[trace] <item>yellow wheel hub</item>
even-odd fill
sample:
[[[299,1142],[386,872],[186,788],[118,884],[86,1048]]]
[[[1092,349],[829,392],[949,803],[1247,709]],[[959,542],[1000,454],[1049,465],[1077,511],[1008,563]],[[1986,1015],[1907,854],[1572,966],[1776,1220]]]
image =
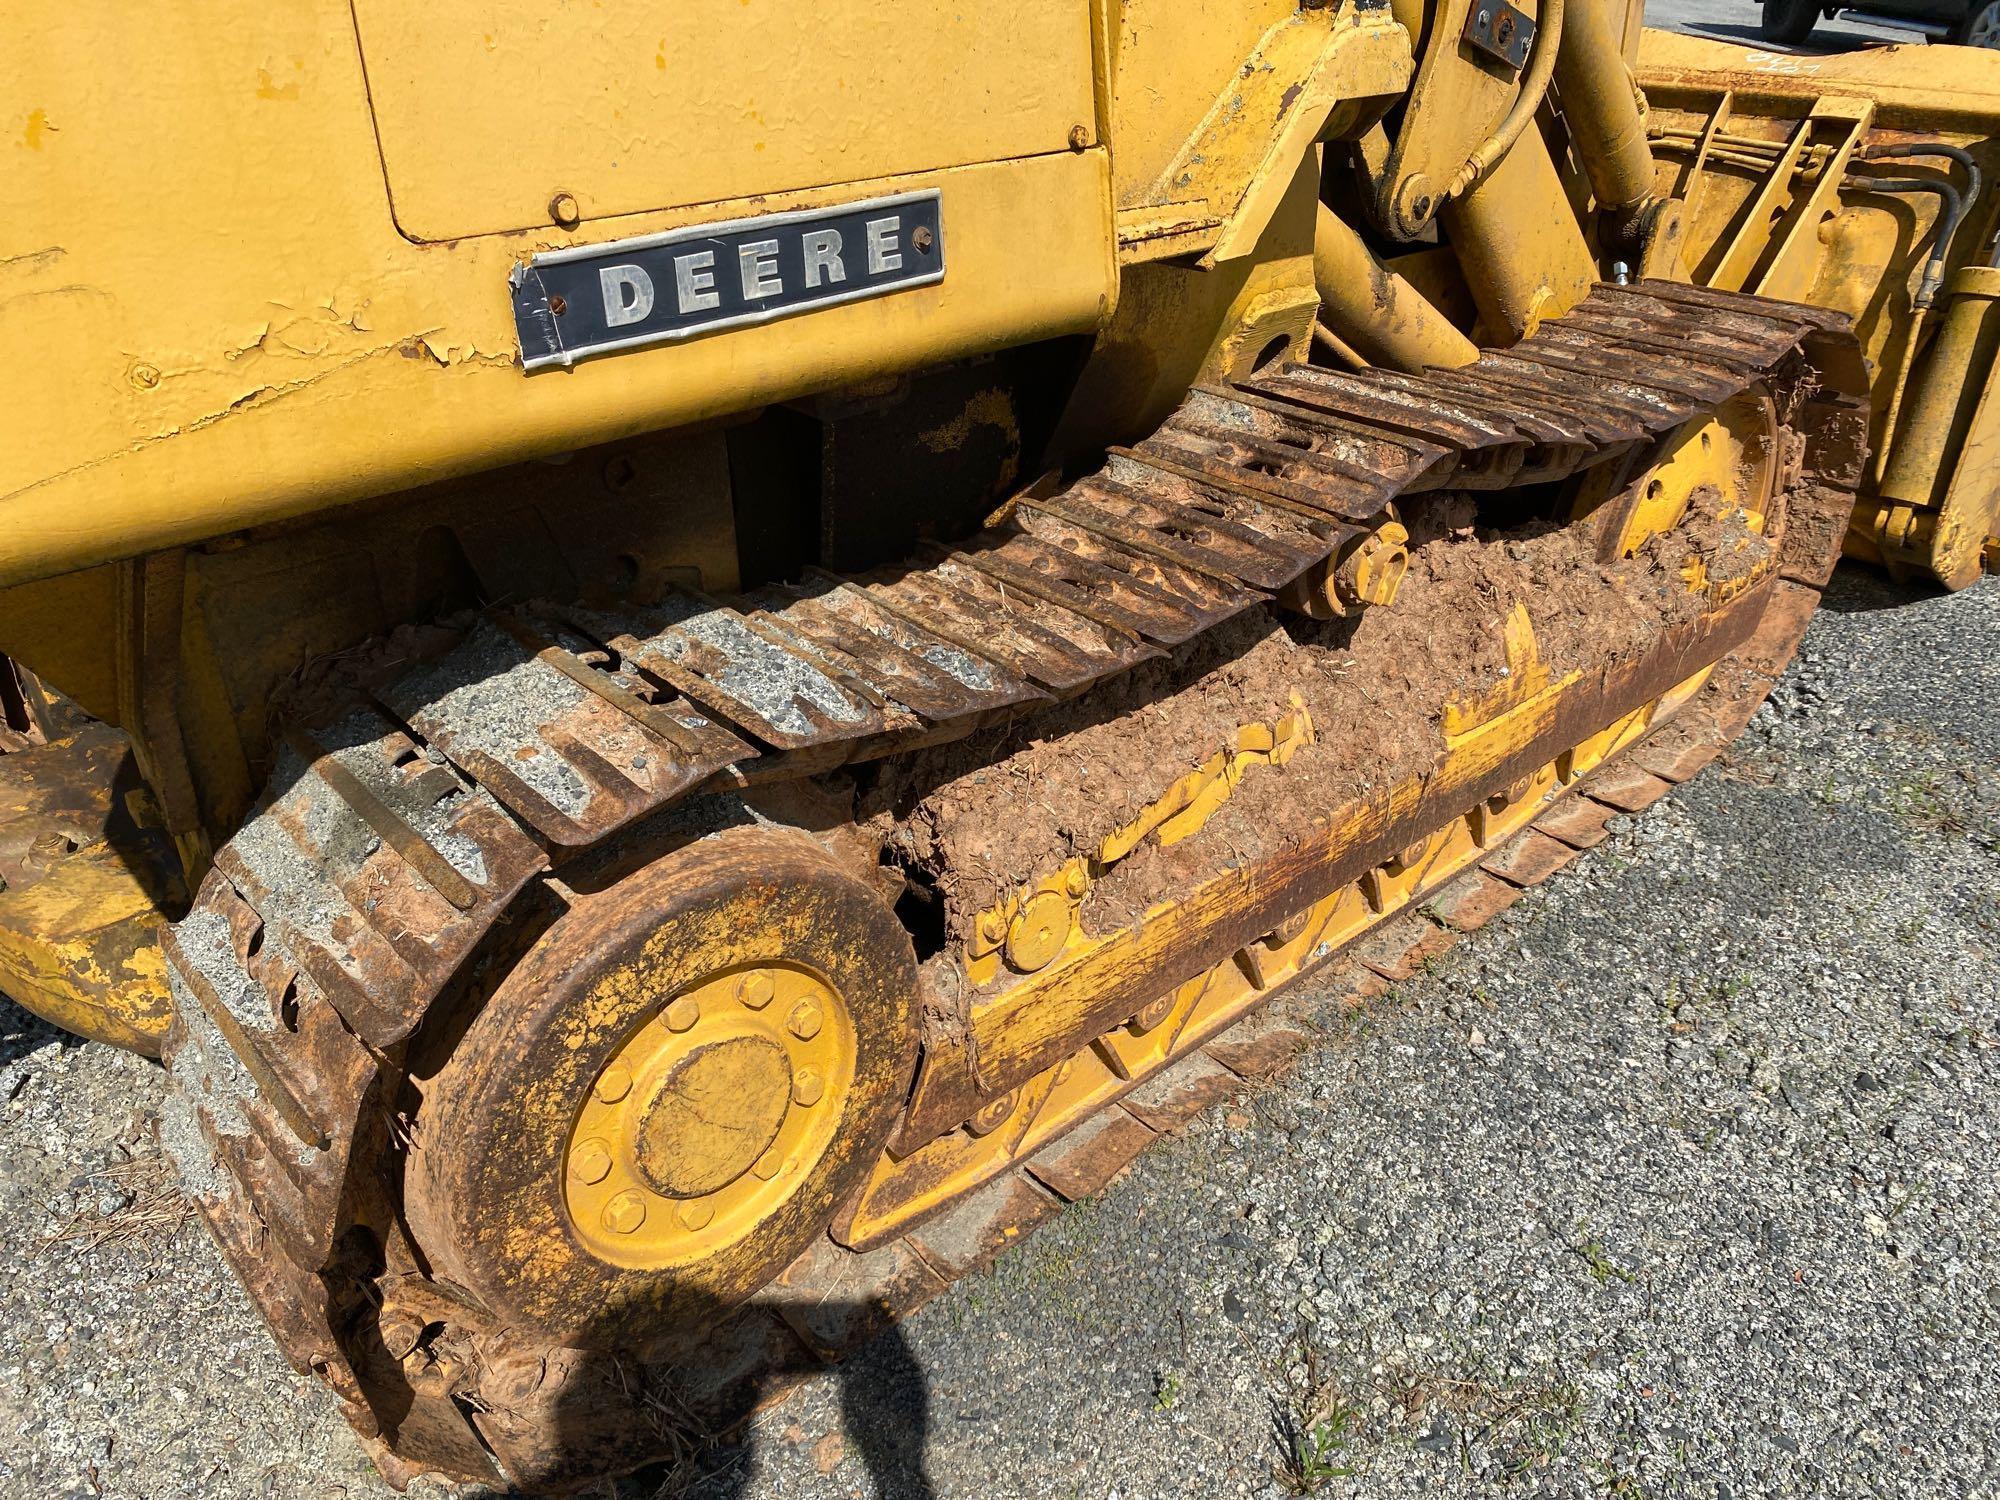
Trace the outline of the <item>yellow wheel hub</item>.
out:
[[[1632,557],[1650,537],[1672,530],[1686,516],[1696,497],[1706,491],[1712,505],[1724,514],[1740,514],[1748,532],[1763,533],[1778,479],[1777,421],[1774,406],[1761,392],[1752,391],[1730,398],[1710,416],[1692,418],[1668,442],[1665,454],[1641,480],[1635,502],[1626,514],[1617,543],[1618,555]]]
[[[727,1248],[780,1208],[826,1151],[854,1080],[855,1033],[847,1007],[832,988],[807,970],[770,965],[714,976],[674,997],[634,1031],[603,1065],[593,1082],[567,1142],[564,1200],[576,1232],[593,1254],[632,1269],[686,1265]]]

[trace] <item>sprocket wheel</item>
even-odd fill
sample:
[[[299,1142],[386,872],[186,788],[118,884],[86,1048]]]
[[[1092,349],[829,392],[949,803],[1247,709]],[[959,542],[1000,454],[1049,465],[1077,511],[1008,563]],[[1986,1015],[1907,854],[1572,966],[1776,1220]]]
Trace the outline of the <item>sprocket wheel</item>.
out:
[[[471,1023],[449,1061],[426,1086],[409,1165],[407,1208],[418,1241],[442,1274],[510,1324],[574,1346],[640,1349],[710,1319],[772,1279],[820,1233],[878,1156],[908,1088],[917,1041],[917,972],[908,937],[879,897],[804,837],[746,828],[677,851],[574,905],[541,936]]]

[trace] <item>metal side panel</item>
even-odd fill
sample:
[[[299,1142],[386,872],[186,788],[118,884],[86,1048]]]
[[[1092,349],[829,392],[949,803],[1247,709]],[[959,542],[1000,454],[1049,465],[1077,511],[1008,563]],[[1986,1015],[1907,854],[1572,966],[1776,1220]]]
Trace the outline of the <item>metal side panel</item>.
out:
[[[814,8],[806,12],[733,0],[681,0],[667,7],[583,7],[556,0],[353,0],[373,114],[398,224],[413,239],[434,241],[545,225],[552,197],[568,192],[584,220],[1067,150],[1074,127],[1095,128],[1089,15],[1075,0],[1016,0],[1004,6],[967,6],[935,0]]]
[[[23,355],[0,366],[9,441],[0,451],[0,587],[639,432],[686,424],[1004,347],[1096,328],[1117,298],[1107,151],[1057,138],[1016,159],[952,166],[920,151],[878,177],[889,157],[831,158],[817,181],[784,189],[747,178],[738,198],[422,245],[399,234],[347,0],[273,6],[218,0],[193,27],[177,14],[98,0],[33,0],[21,18],[35,43],[0,55],[0,90],[20,104],[9,152],[10,215],[0,230],[0,347]],[[935,189],[948,267],[942,281],[523,376],[509,275],[536,254]],[[552,102],[586,86],[572,71],[552,65],[538,85]],[[768,29],[787,34],[822,22],[773,14]],[[1032,53],[1010,46],[990,66],[1017,70]],[[915,59],[926,44],[919,34],[898,55]]]

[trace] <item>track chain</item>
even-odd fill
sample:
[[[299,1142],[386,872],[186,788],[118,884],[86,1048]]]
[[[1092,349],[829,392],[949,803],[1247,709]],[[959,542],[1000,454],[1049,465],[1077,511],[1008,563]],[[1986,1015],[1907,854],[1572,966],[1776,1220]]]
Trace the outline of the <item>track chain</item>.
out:
[[[933,744],[1094,686],[1275,595],[1370,529],[1397,497],[1441,488],[1492,489],[1559,478],[1632,452],[1758,380],[1791,389],[1813,466],[1793,487],[1783,577],[1753,644],[1725,663],[1690,707],[1429,904],[1450,926],[1404,917],[1337,958],[1362,994],[1454,930],[1472,927],[1567,861],[1613,811],[1638,809],[1711,756],[1741,728],[1788,657],[1838,549],[1866,436],[1858,352],[1838,315],[1674,284],[1599,289],[1572,314],[1465,369],[1420,377],[1293,368],[1229,390],[1196,389],[1159,432],[1057,495],[1021,497],[1003,522],[923,565],[767,590],[729,606],[690,593],[624,613],[553,607],[484,613],[440,652],[284,735],[269,787],[166,940],[175,1016],[163,1137],[193,1198],[294,1364],[325,1379],[392,1479],[429,1469],[554,1481],[588,1476],[527,1464],[494,1414],[520,1393],[563,1381],[571,1351],[513,1347],[503,1329],[436,1344],[437,1329],[473,1313],[394,1232],[393,1155],[404,1130],[403,1053],[440,998],[465,979],[502,916],[539,878],[677,800]],[[1065,1199],[1096,1189],[1158,1131],[1275,1065],[1298,1041],[1296,1026],[1264,1012],[936,1219],[864,1256],[822,1240],[783,1280],[800,1294],[835,1276],[878,1311],[905,1311]],[[724,1327],[706,1385],[797,1364],[798,1342],[830,1355],[873,1326],[802,1294],[784,1322],[757,1310]],[[383,1388],[412,1384],[386,1411]]]

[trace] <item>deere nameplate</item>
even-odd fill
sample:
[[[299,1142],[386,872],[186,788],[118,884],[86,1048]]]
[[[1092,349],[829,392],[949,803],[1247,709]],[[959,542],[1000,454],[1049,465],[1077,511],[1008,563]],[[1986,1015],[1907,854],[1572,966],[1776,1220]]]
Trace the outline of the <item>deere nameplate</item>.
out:
[[[939,193],[924,191],[825,209],[736,220],[604,244],[540,253],[511,274],[512,298],[526,371],[723,330],[938,282],[945,274]]]

